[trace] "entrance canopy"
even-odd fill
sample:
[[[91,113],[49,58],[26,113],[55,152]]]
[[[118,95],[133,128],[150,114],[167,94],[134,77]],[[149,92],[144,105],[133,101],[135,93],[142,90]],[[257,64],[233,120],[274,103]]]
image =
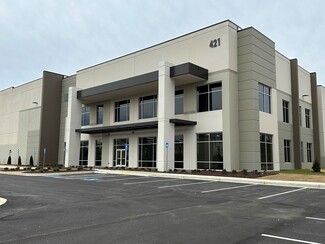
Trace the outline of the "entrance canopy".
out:
[[[158,121],[152,121],[150,122],[135,123],[129,124],[117,125],[109,126],[105,126],[89,128],[76,129],[76,132],[79,132],[83,134],[97,134],[114,132],[131,131],[140,130],[153,129],[157,129],[158,127]],[[170,123],[174,123],[176,127],[177,126],[194,126],[198,123],[195,121],[184,120],[178,119],[170,119]]]

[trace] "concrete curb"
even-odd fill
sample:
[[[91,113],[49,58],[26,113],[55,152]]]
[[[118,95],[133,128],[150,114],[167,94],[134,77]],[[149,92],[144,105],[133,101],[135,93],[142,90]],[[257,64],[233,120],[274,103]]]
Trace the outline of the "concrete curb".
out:
[[[95,169],[95,173],[108,174],[132,175],[134,176],[161,177],[177,179],[182,179],[201,180],[221,182],[252,184],[265,185],[278,186],[293,187],[302,188],[300,187],[319,189],[325,189],[325,183],[315,182],[293,181],[268,180],[262,179],[253,179],[247,178],[231,177],[209,176],[199,175],[181,174],[167,173],[145,172],[140,171],[140,172],[136,171],[118,170]]]
[[[7,201],[8,200],[0,197],[0,206],[6,203]]]

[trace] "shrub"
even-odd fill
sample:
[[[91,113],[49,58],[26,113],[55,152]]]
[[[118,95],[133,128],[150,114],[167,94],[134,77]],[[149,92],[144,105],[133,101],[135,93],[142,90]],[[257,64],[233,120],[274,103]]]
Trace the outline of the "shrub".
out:
[[[225,174],[223,175],[227,174],[227,170],[225,169],[223,169],[222,172],[222,174]]]
[[[248,173],[246,169],[243,169],[242,171],[243,175],[247,175]]]
[[[320,164],[316,159],[313,164],[312,168],[314,172],[320,172],[321,170]]]
[[[11,156],[9,156],[7,162],[8,165],[11,165]]]
[[[22,164],[20,155],[18,158],[18,165],[21,165]]]
[[[34,165],[33,156],[30,156],[29,165],[32,166]]]
[[[232,170],[232,173],[235,174],[238,172],[236,170]]]

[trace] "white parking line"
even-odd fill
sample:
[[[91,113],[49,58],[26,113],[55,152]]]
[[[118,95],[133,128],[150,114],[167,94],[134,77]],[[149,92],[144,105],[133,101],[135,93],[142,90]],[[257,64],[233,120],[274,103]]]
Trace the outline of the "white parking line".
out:
[[[306,217],[306,219],[317,220],[321,221],[325,221],[325,219],[323,218],[310,217]]]
[[[108,180],[102,179],[98,179],[98,182],[107,182],[116,181],[129,180],[138,179],[143,177],[130,178],[124,177],[126,178],[111,179],[106,179]]]
[[[266,237],[278,239],[290,241],[302,243],[313,244],[323,244],[321,243],[308,241],[296,239],[289,238],[277,236],[265,234],[261,234],[261,236]]]
[[[217,192],[220,191],[235,189],[239,188],[243,188],[247,187],[256,186],[252,184],[253,185],[246,185],[231,187],[226,188],[222,188],[210,190],[202,191],[201,193]]]
[[[170,179],[166,180],[166,179],[164,180],[156,180],[150,181],[136,182],[128,183],[124,183],[124,185],[141,184],[150,183],[159,182],[168,181],[172,181],[183,180],[181,179]]]
[[[273,197],[281,195],[288,194],[294,192],[300,191],[305,189],[307,188],[299,188],[301,189],[297,189],[293,190],[280,193],[271,195],[258,198],[258,200],[260,200]]]
[[[0,197],[0,206],[6,203],[7,201],[7,199],[3,198]]]
[[[202,184],[215,183],[213,182],[195,182],[197,183],[193,183],[181,184],[175,185],[161,186],[157,188],[166,188],[177,187],[182,186],[197,185]]]

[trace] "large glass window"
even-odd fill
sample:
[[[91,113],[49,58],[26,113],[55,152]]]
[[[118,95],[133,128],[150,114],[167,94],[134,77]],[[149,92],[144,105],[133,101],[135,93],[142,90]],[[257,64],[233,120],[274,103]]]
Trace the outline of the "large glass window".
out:
[[[210,84],[198,87],[197,88],[197,112],[202,112],[222,109],[222,83],[220,82],[218,83]]]
[[[289,123],[289,102],[284,100],[282,100],[283,110],[283,122],[288,123]]]
[[[306,128],[310,128],[310,110],[309,109],[305,109],[305,118]]]
[[[123,101],[115,102],[115,122],[117,122],[128,121],[130,117],[130,100],[125,100]]]
[[[156,137],[142,137],[140,138],[139,139],[139,150],[138,166],[141,167],[156,167]]]
[[[177,168],[183,168],[184,166],[184,162],[183,147],[184,149],[183,142],[183,135],[175,135],[175,155],[174,157],[175,163],[174,167]]]
[[[103,113],[104,109],[103,105],[97,105],[97,124],[103,124]]]
[[[114,146],[113,153],[114,151],[113,158],[113,166],[120,166],[122,165],[128,167],[129,163],[129,156],[128,158],[129,152],[129,139],[127,138],[123,138],[119,139],[114,139]],[[124,157],[123,155],[122,157],[123,153],[120,154],[116,152],[119,150],[125,151],[124,152]],[[117,158],[118,157],[120,158]]]
[[[267,113],[271,113],[271,88],[263,84],[259,83],[259,111],[265,112]]]
[[[287,162],[291,162],[291,155],[290,144],[290,140],[286,140],[285,138],[284,143],[284,161]]]
[[[96,143],[95,160],[95,166],[101,166],[102,162],[102,140],[98,139],[94,142]]]
[[[211,133],[197,134],[197,165],[198,169],[223,169],[223,143],[222,132],[218,132],[220,133]]]
[[[260,136],[260,147],[261,165],[261,169],[264,170],[273,170],[273,150],[272,139],[272,135],[261,133]]]
[[[157,95],[152,95],[150,96],[140,97],[139,104],[139,119],[141,119],[152,118],[157,117]]]
[[[83,166],[87,166],[88,164],[88,141],[80,141],[80,152],[79,161],[79,165]]]
[[[179,90],[175,92],[175,112],[176,116],[178,114],[183,114],[184,97],[184,93],[183,90]]]
[[[90,107],[84,106],[83,108],[82,106],[81,117],[81,126],[85,126],[90,124]]]
[[[307,143],[307,162],[312,162],[312,143]]]

